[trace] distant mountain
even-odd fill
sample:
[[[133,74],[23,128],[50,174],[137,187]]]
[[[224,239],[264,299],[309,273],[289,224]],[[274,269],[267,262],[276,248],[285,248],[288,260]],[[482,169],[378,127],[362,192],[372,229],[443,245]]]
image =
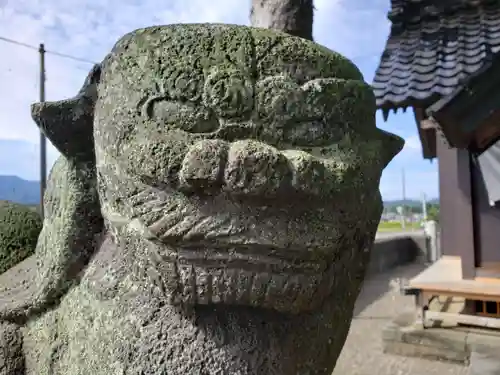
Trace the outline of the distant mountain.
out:
[[[22,179],[16,176],[0,176],[0,200],[6,200],[18,203],[30,205],[37,205],[40,201],[40,186],[38,181],[30,181]]]

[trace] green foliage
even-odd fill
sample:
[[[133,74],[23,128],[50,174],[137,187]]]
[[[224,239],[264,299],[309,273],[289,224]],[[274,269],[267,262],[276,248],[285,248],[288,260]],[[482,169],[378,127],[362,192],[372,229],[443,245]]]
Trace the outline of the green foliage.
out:
[[[427,209],[427,218],[428,220],[432,220],[438,222],[439,222],[439,213],[440,215],[439,205],[437,204],[428,204]]]
[[[384,204],[385,212],[397,213],[397,206],[404,206],[407,214],[411,213],[412,214],[423,214],[422,205],[422,201],[418,200],[413,200],[410,199],[406,200],[401,200],[385,201]],[[439,199],[432,199],[427,202],[427,209],[436,206],[439,212]]]
[[[382,221],[379,223],[378,230],[380,232],[391,232],[407,230],[416,230],[420,229],[420,223],[409,222],[405,223],[405,228],[403,229],[401,221]]]
[[[34,253],[38,237],[42,227],[42,220],[40,214],[34,209],[27,206],[6,201],[0,201],[0,274],[20,262]]]

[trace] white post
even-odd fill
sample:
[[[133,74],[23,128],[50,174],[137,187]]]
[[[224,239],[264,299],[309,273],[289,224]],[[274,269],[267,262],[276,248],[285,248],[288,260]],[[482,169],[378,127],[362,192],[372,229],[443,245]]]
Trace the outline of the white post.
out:
[[[429,239],[429,251],[428,258],[429,262],[433,263],[437,261],[439,257],[438,250],[438,245],[437,224],[435,221],[431,220],[425,222],[424,230],[426,235]]]
[[[402,212],[401,221],[403,231],[405,228],[406,230],[406,195],[405,176],[405,171],[403,167],[401,176],[402,178],[402,201],[403,199],[402,208]]]
[[[422,219],[424,223],[427,221],[427,208],[426,195],[424,192],[422,195],[422,211],[423,217]]]

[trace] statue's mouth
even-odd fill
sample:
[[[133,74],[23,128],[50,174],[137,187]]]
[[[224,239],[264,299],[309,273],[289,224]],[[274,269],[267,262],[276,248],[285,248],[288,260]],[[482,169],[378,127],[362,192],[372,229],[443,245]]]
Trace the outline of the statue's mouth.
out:
[[[174,303],[180,303],[191,305],[223,304],[252,306],[272,309],[288,313],[298,313],[312,310],[322,303],[335,287],[339,275],[343,272],[341,268],[352,259],[358,258],[360,253],[366,251],[367,236],[363,235],[359,239],[354,236],[352,248],[346,248],[344,244],[340,244],[341,251],[332,251],[329,261],[323,259],[312,249],[287,249],[261,245],[242,245],[231,247],[216,246],[212,247],[199,245],[191,247],[151,246],[149,256],[153,266],[150,276],[154,278],[156,285],[163,285],[163,292]]]
[[[270,234],[270,239],[260,237],[243,226],[239,227],[235,226],[232,233],[228,233],[227,229],[232,223],[227,226],[228,222],[218,225],[214,231],[192,231],[192,235],[178,236],[163,232],[155,232],[134,220],[130,227],[139,232],[142,237],[154,244],[157,260],[163,262],[174,262],[180,265],[188,265],[212,268],[223,268],[242,269],[255,272],[286,273],[298,273],[313,274],[323,272],[335,258],[337,248],[342,248],[343,237],[333,240],[327,247],[325,244],[307,247],[303,244],[293,244],[288,240]],[[281,237],[287,236],[284,232]]]
[[[236,268],[288,273],[299,272],[311,274],[321,272],[340,255],[339,251],[345,246],[345,239],[352,235],[357,222],[360,218],[356,215],[345,216],[341,213],[347,209],[348,200],[332,203],[301,200],[289,203],[290,207],[271,202],[269,206],[231,199],[222,194],[208,197],[188,196],[171,188],[160,189],[144,186],[140,192],[126,199],[123,215],[106,211],[106,218],[116,227],[125,225],[136,234],[154,244],[162,261],[183,264],[193,264],[221,268]],[[375,201],[369,194],[359,201],[369,209]]]
[[[134,218],[121,220],[128,223],[128,228],[147,240],[158,245],[158,251],[164,261],[173,261],[184,264],[196,264],[213,267],[241,268],[274,272],[302,272],[309,273],[322,272],[335,257],[338,250],[343,247],[344,236],[351,234],[339,231],[339,225],[349,225],[349,221],[357,219],[346,218],[340,223],[336,210],[306,206],[292,210],[284,210],[277,207],[266,208],[261,206],[247,205],[227,199],[223,196],[211,197],[206,199],[178,194],[171,196],[155,189],[150,189],[139,195],[148,201],[135,206]]]
[[[324,271],[328,263],[312,250],[300,249],[280,249],[275,247],[259,245],[242,245],[230,247],[208,247],[197,245],[199,246],[175,248],[175,259],[178,264],[185,265],[201,266],[211,268],[228,268],[275,273],[316,273]],[[173,253],[166,256],[171,260]]]

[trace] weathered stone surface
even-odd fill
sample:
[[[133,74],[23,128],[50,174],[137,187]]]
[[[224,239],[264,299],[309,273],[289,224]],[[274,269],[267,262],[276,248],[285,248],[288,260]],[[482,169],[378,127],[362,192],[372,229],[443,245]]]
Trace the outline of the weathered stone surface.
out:
[[[0,298],[13,300],[0,313],[0,317],[22,325],[26,374],[223,374],[328,375],[332,371],[347,334],[382,209],[378,185],[382,170],[402,146],[402,139],[375,128],[375,98],[356,67],[345,58],[312,42],[267,30],[225,25],[173,25],[138,30],[123,37],[100,65],[93,70],[78,97],[69,101],[33,106],[34,117],[64,154],[51,179],[57,180],[57,169],[66,165],[68,181],[86,181],[87,186],[61,181],[58,193],[59,211],[48,210],[38,253],[53,261],[44,262],[38,271],[50,280],[43,294],[24,295],[14,281],[0,292]],[[62,120],[73,116],[76,128],[94,131],[87,149],[62,132]],[[55,296],[51,308],[38,302],[41,296]],[[102,243],[89,241],[102,231],[106,234]],[[95,223],[87,231],[80,230],[85,222]],[[79,193],[69,198],[73,186]],[[75,216],[82,208],[86,215]]]
[[[22,352],[22,347],[23,341],[21,333],[18,328],[18,326],[10,323],[0,322],[0,375],[12,375],[23,374],[25,369],[24,366],[24,360]]]

